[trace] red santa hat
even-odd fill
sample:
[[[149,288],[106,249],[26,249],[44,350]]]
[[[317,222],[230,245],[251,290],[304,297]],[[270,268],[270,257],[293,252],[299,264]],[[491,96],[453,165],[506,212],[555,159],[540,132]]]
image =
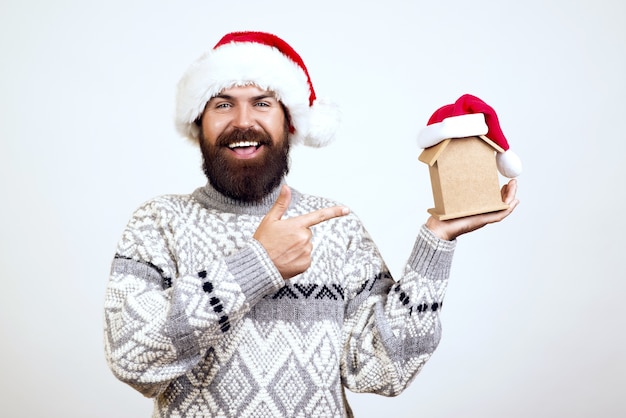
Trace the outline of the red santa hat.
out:
[[[483,135],[500,147],[503,151],[496,154],[496,161],[499,172],[505,177],[514,178],[521,174],[522,168],[521,159],[512,151],[503,133],[495,110],[479,98],[465,93],[455,103],[446,105],[435,111],[428,121],[427,126],[419,132],[418,143],[422,148],[431,147],[446,139]]]
[[[307,69],[302,59],[292,47],[279,37],[270,33],[246,31],[226,34],[214,47],[194,62],[179,81],[178,86],[175,119],[177,130],[184,136],[195,142],[199,141],[199,127],[195,122],[202,114],[208,101],[225,89],[237,86],[254,85],[262,89],[274,92],[277,98],[288,110],[291,122],[290,135],[291,142],[317,147],[325,146],[332,141],[339,124],[339,110],[333,103],[317,98]]]

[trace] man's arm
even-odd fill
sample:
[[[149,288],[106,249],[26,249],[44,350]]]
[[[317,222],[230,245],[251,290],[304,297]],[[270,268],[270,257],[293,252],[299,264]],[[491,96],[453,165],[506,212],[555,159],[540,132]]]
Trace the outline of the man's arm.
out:
[[[395,396],[402,392],[422,368],[436,348],[441,337],[440,312],[447,286],[451,262],[457,242],[438,239],[424,225],[420,231],[402,276],[399,281],[394,281],[369,236],[365,232],[359,242],[354,241],[357,247],[346,252],[351,260],[345,267],[348,282],[361,283],[356,293],[349,297],[343,329],[344,349],[341,367],[344,384],[352,391],[375,393],[387,396]]]
[[[166,204],[152,202],[139,209],[129,223],[118,245],[116,257],[113,261],[105,299],[105,354],[110,367],[116,377],[149,397],[157,396],[175,379],[194,368],[210,348],[227,335],[238,320],[265,295],[276,291],[285,283],[258,242],[251,239],[245,246],[229,256],[222,255],[209,244],[187,245],[195,240],[183,230],[173,231],[172,224],[184,229],[188,221],[172,212]],[[204,224],[196,228],[207,228]]]
[[[441,336],[440,313],[448,281],[451,264],[457,237],[503,219],[513,211],[519,202],[515,198],[517,183],[513,180],[502,189],[503,200],[511,206],[506,211],[441,222],[431,218],[421,229],[402,276],[397,282],[392,279],[370,238],[364,232],[358,241],[354,241],[355,247],[347,252],[349,260],[346,271],[348,277],[358,276],[363,283],[362,288],[349,302],[344,327],[344,356],[342,364],[342,377],[346,386],[355,392],[371,392],[386,395],[397,395],[410,383],[428,360],[438,345]]]

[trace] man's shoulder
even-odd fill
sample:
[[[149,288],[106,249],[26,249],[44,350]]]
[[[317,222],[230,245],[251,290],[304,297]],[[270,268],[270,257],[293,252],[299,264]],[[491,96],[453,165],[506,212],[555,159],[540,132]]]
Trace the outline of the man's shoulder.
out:
[[[142,203],[135,211],[135,216],[142,214],[158,213],[162,214],[171,213],[177,213],[184,210],[190,206],[196,204],[196,203],[190,194],[164,194],[152,198]]]

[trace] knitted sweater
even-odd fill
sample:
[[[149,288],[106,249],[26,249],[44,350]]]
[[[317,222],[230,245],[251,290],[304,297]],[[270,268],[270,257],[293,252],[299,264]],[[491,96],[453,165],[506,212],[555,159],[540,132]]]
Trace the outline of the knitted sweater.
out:
[[[422,226],[401,279],[394,282],[370,236],[354,213],[312,226],[312,266],[303,273],[284,281],[259,242],[252,238],[258,224],[277,198],[278,189],[258,204],[245,204],[226,198],[207,185],[190,194],[157,197],[136,210],[120,239],[112,266],[105,299],[105,349],[107,361],[116,377],[155,401],[153,417],[333,417],[352,416],[343,389],[393,396],[405,389],[434,351],[440,339],[439,313],[447,283],[455,242],[441,241]],[[292,190],[292,201],[284,218],[301,215],[337,203]]]

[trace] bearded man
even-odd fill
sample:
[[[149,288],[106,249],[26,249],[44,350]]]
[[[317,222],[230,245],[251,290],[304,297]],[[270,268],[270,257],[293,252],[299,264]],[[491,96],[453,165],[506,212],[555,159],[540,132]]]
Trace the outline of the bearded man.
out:
[[[253,86],[226,89],[208,102],[202,117],[198,122],[200,128],[199,139],[203,157],[203,169],[211,185],[219,192],[234,199],[249,202],[257,201],[274,190],[289,172],[289,120],[285,111],[273,94],[263,91]]]
[[[118,245],[112,265],[105,301],[105,353],[114,376],[155,400],[153,417],[352,417],[344,389],[394,396],[406,388],[436,349],[441,333],[439,317],[457,236],[507,217],[517,204],[514,180],[503,188],[503,200],[511,206],[508,210],[443,222],[430,217],[421,228],[401,279],[394,280],[362,223],[348,209],[327,199],[304,194],[285,185],[289,166],[289,146],[295,143],[322,147],[331,141],[337,126],[336,107],[317,98],[303,60],[286,42],[272,34],[256,32],[229,33],[189,68],[178,86],[176,125],[181,133],[200,145],[207,184],[190,194],[158,197],[142,205],[131,218]]]

